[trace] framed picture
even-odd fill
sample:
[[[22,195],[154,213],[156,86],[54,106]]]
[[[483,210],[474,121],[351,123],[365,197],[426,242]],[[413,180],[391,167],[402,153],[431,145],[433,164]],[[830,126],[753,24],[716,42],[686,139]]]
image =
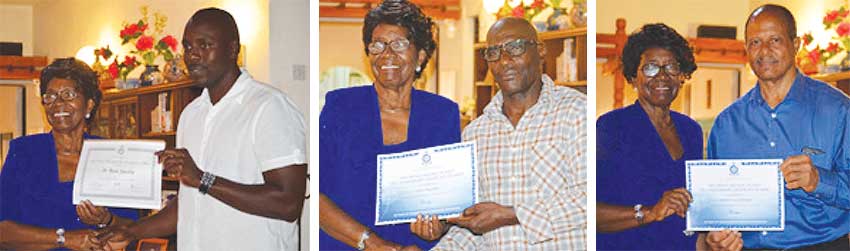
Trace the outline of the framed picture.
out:
[[[137,247],[137,251],[166,251],[168,246],[168,240],[166,239],[153,238],[149,238],[147,239],[143,239],[139,240]]]

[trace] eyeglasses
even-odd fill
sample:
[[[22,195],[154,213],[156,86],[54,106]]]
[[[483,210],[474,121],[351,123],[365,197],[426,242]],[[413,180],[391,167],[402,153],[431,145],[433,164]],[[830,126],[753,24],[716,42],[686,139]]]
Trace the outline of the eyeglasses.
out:
[[[51,104],[55,102],[56,100],[60,98],[65,101],[71,101],[78,97],[78,93],[71,89],[66,89],[59,91],[57,95],[57,93],[46,93],[42,96],[42,100],[43,104]]]
[[[672,76],[676,76],[680,74],[680,67],[678,63],[667,64],[662,66],[653,63],[649,63],[644,65],[641,69],[645,76],[651,78],[657,76],[660,72],[662,68],[666,71],[668,75]]]
[[[368,45],[368,49],[369,53],[375,55],[383,53],[388,46],[395,52],[399,53],[403,52],[408,49],[410,45],[410,41],[405,38],[400,39],[388,42],[374,41]]]
[[[522,55],[526,52],[527,46],[534,45],[538,45],[540,42],[523,39],[518,39],[513,41],[507,42],[500,45],[496,45],[485,48],[482,52],[483,56],[486,61],[491,62],[498,61],[501,57],[501,52],[504,51],[510,56],[515,57]]]

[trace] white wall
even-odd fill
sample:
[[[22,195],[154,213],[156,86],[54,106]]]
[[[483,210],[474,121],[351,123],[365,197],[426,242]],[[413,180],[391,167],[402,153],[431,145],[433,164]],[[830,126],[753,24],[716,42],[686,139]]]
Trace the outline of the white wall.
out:
[[[310,142],[309,109],[309,49],[310,44],[309,37],[309,2],[301,0],[278,0],[269,2],[269,57],[270,83],[285,92],[298,107],[300,112],[304,115],[307,126],[307,142]],[[301,250],[309,250],[310,216],[310,201],[306,200],[301,218]],[[302,73],[295,72],[300,69],[304,69]],[[309,156],[309,146],[306,154]]]
[[[23,55],[28,56],[33,55],[33,10],[32,6],[26,5],[22,5],[0,4],[0,32],[0,41],[7,42],[18,42],[23,43]]]

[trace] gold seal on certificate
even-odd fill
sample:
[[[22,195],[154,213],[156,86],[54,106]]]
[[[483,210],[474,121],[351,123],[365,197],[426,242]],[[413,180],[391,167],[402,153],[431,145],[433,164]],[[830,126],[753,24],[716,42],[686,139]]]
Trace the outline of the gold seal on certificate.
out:
[[[78,204],[83,200],[89,200],[94,204],[100,206],[149,209],[159,209],[161,205],[161,180],[162,166],[158,163],[155,152],[165,149],[165,142],[160,140],[85,140],[77,168],[73,193],[73,203]]]

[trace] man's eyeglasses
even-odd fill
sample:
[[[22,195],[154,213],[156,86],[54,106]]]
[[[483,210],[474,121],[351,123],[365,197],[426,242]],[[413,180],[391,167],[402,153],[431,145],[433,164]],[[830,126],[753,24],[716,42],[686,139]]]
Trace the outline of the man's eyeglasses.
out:
[[[652,63],[649,63],[644,65],[641,69],[645,76],[651,78],[657,76],[660,72],[662,68],[666,71],[669,76],[674,77],[680,74],[680,64],[676,63],[667,64],[662,66]]]
[[[57,93],[46,93],[42,96],[42,100],[43,104],[51,104],[55,102],[56,100],[60,98],[65,101],[71,101],[78,97],[78,93],[71,89],[66,89],[59,91],[57,95]]]
[[[489,62],[498,61],[501,57],[501,52],[504,51],[509,55],[513,57],[519,56],[525,53],[528,46],[534,45],[538,45],[539,42],[530,40],[522,39],[518,39],[511,41],[507,42],[500,45],[496,45],[487,47],[482,51],[484,59]]]
[[[368,45],[368,49],[369,53],[373,55],[377,55],[383,53],[388,46],[395,52],[399,53],[403,52],[408,49],[410,45],[410,41],[404,38],[388,42],[374,41]]]

